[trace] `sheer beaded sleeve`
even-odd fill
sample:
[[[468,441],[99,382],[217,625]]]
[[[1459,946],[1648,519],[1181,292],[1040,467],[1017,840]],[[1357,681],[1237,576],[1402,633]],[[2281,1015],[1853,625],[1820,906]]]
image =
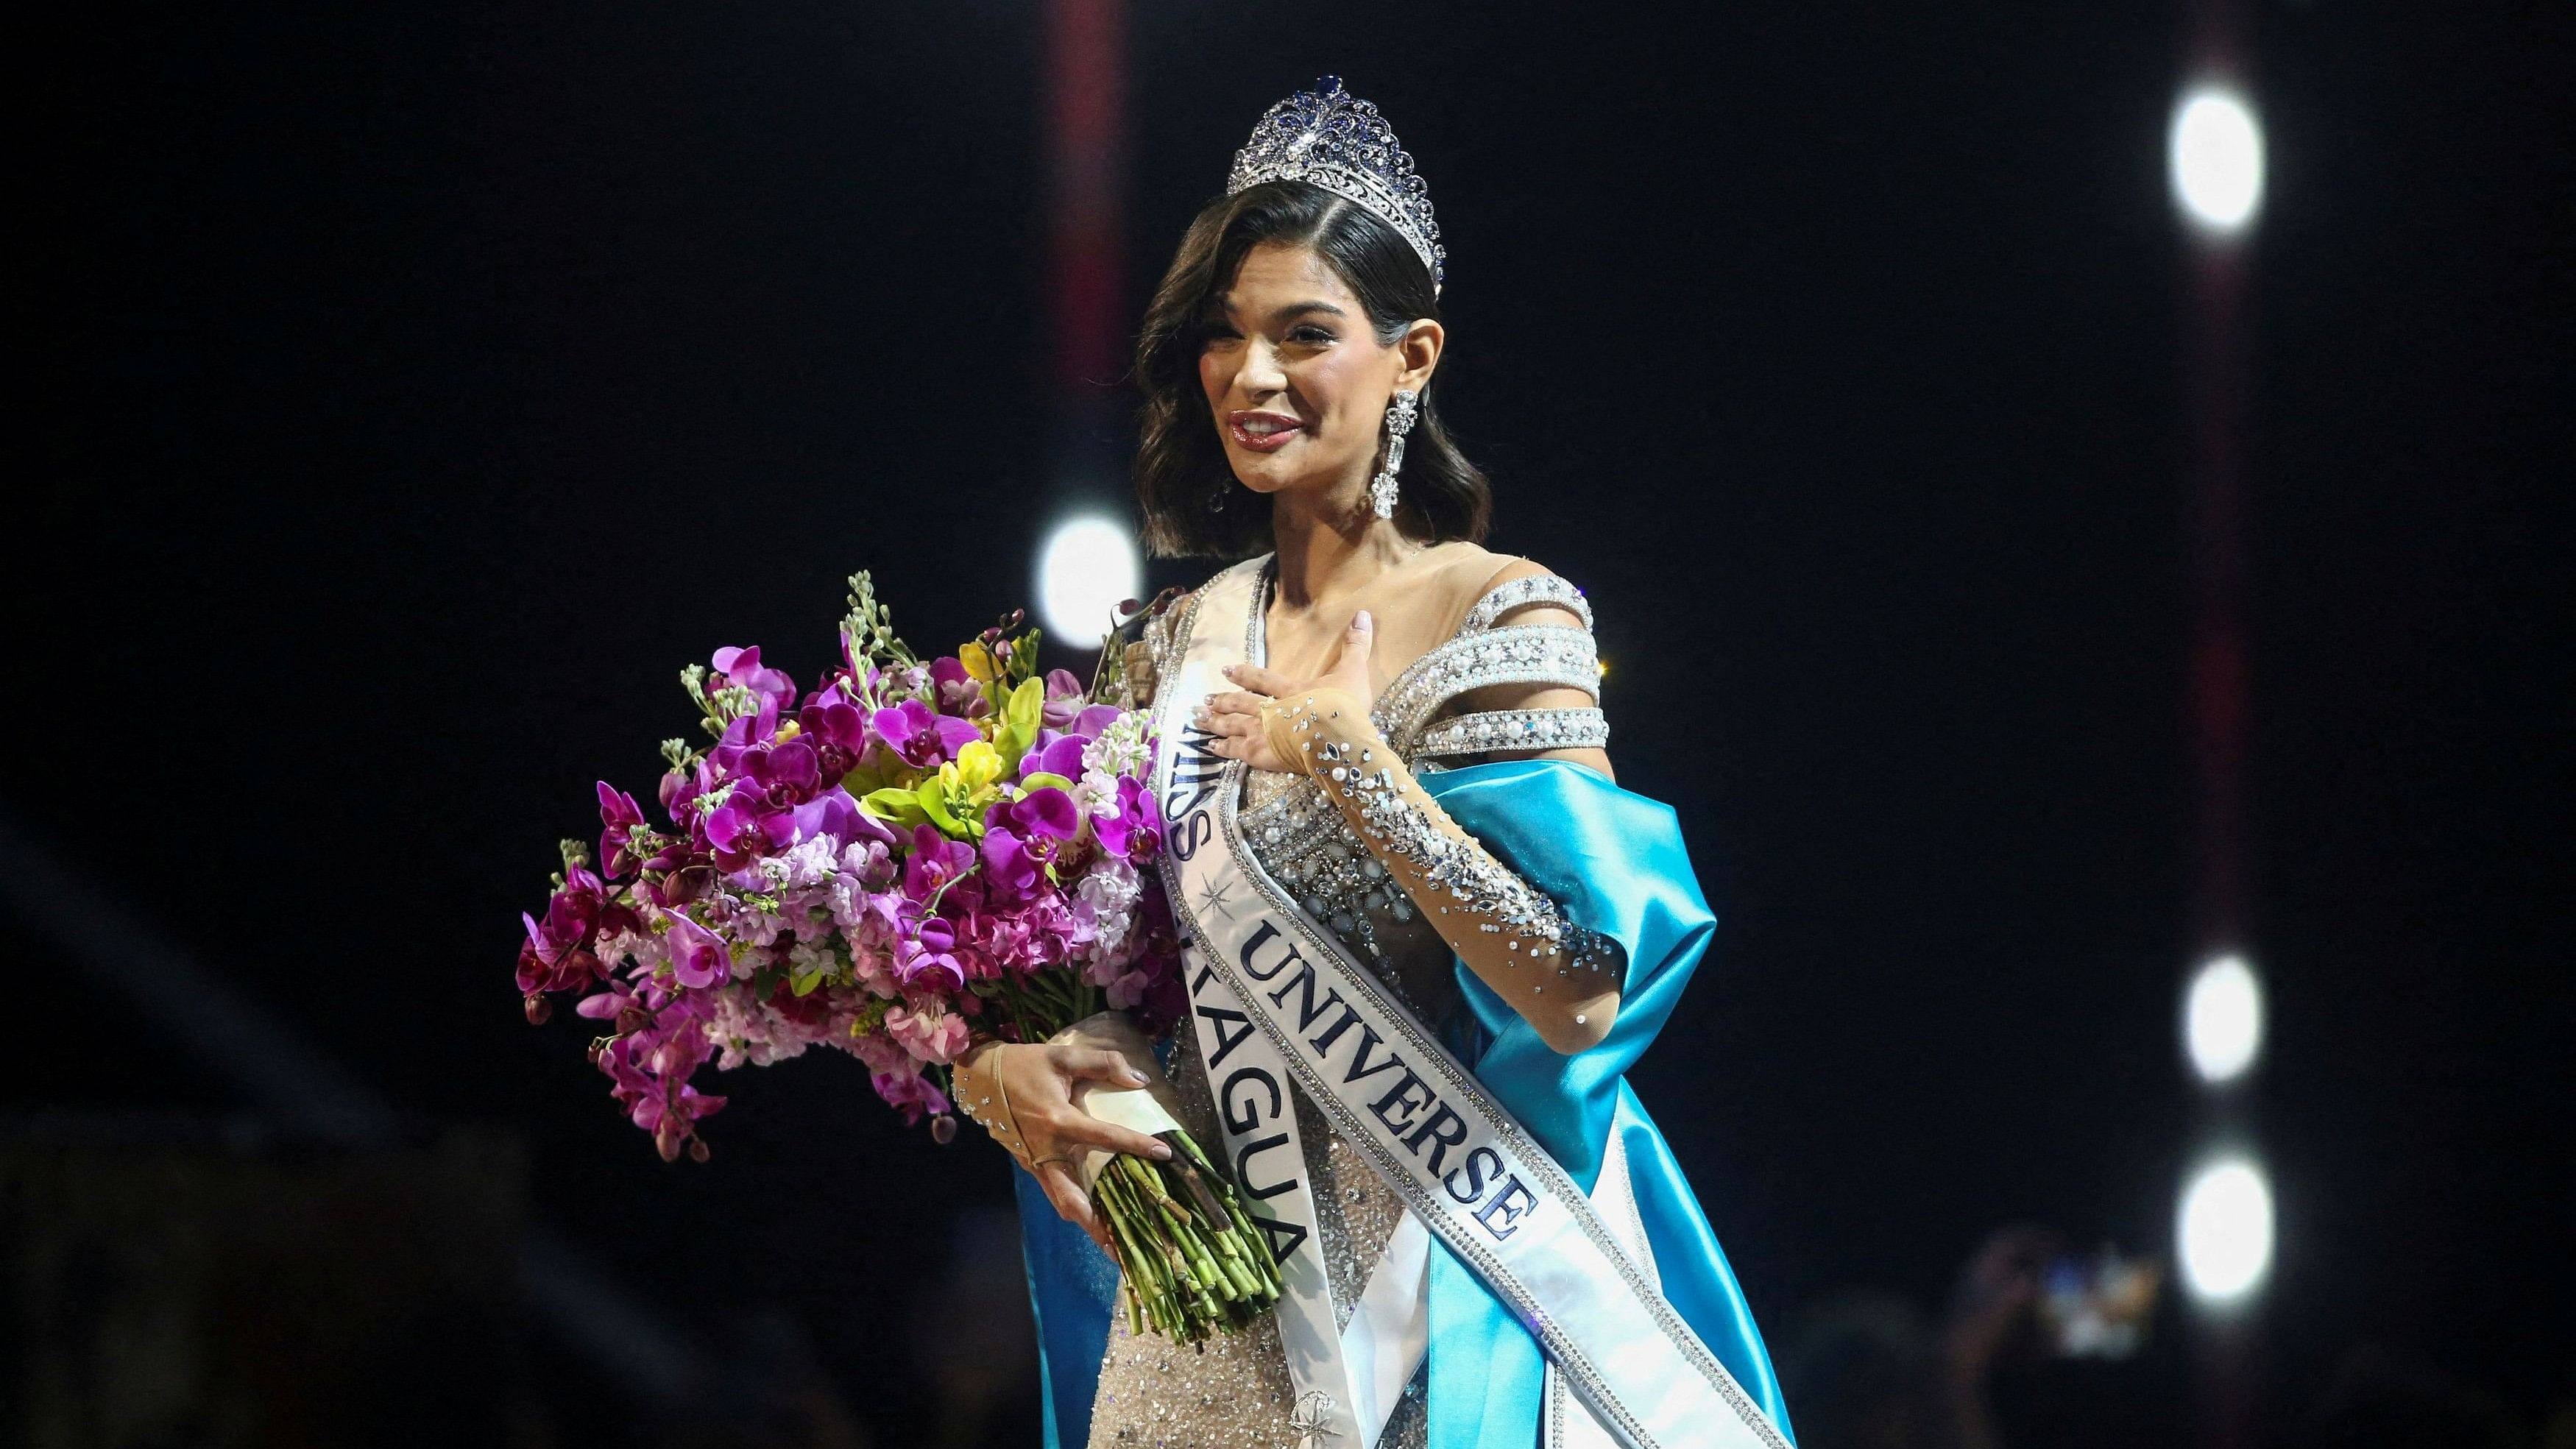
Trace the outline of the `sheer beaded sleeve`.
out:
[[[1601,1041],[1614,1019],[1627,961],[1617,942],[1568,921],[1554,902],[1499,862],[1446,814],[1377,731],[1364,704],[1339,690],[1318,689],[1265,705],[1261,722],[1273,751],[1311,776],[1367,848],[1462,961],[1536,1027],[1548,1045],[1569,1054]]]

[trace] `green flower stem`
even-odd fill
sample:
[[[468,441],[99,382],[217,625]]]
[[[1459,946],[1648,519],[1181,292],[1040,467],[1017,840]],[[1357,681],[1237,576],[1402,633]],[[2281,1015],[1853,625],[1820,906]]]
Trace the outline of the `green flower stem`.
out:
[[[1108,1227],[1126,1271],[1131,1332],[1147,1324],[1178,1342],[1201,1342],[1213,1333],[1239,1331],[1276,1303],[1280,1289],[1274,1265],[1253,1244],[1267,1241],[1246,1235],[1239,1205],[1225,1202],[1225,1222],[1207,1222],[1193,1205],[1194,1194],[1171,1174],[1171,1166],[1128,1156],[1114,1157],[1094,1189],[1095,1205]],[[1204,1157],[1192,1142],[1179,1150],[1187,1157]]]

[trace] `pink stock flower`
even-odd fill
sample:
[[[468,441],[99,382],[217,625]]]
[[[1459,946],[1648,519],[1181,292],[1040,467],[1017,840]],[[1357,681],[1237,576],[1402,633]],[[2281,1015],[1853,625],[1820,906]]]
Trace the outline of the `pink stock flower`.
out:
[[[964,1050],[968,1042],[969,1030],[965,1019],[933,1004],[914,1008],[896,1007],[885,1015],[886,1032],[913,1057],[924,1062],[946,1065]]]
[[[884,831],[881,838],[850,842],[845,845],[842,857],[842,870],[860,885],[868,889],[882,889],[894,879],[897,866],[889,849],[895,839],[890,831]]]
[[[909,1053],[881,1029],[856,1037],[849,1048],[875,1076],[918,1074],[920,1065]]]

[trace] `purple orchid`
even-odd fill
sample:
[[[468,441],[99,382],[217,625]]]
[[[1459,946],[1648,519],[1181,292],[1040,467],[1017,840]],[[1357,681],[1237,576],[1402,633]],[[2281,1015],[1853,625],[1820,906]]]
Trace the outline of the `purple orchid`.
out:
[[[1119,778],[1113,799],[1100,802],[1103,808],[1092,819],[1095,836],[1103,850],[1141,865],[1161,849],[1161,830],[1158,808],[1152,791],[1145,782],[1129,777]]]
[[[1084,753],[1089,741],[1085,738],[1042,729],[1021,764],[1022,777],[1043,772],[1069,779],[1079,779],[1084,772]]]
[[[987,814],[988,829],[996,820],[1026,838],[1070,841],[1078,835],[1082,816],[1067,791],[1048,785],[1025,793],[1017,799],[996,803]]]
[[[731,979],[731,959],[724,941],[684,912],[666,911],[663,918],[669,924],[665,940],[669,948],[674,977],[684,988],[703,988]]]
[[[631,852],[630,847],[639,835],[650,841],[652,837],[640,808],[632,797],[601,780],[595,785],[603,826],[600,848],[600,858],[609,879],[622,878],[643,865],[645,857]]]
[[[989,703],[982,685],[969,674],[959,660],[953,657],[942,657],[929,664],[929,674],[939,711],[943,714],[977,719],[989,712]]]
[[[1015,897],[1033,891],[1060,844],[1078,836],[1082,818],[1070,795],[1050,785],[1028,792],[1016,800],[997,802],[986,814],[986,832],[980,853],[990,880]]]
[[[764,815],[760,825],[771,848],[784,849],[804,841],[826,836],[844,844],[871,841],[891,846],[896,839],[890,829],[861,810],[846,790],[836,784],[805,803]]]
[[[871,1081],[880,1098],[903,1113],[908,1125],[917,1125],[927,1115],[944,1115],[954,1110],[949,1100],[928,1077],[920,1073],[916,1065],[910,1073],[876,1073]]]
[[[684,1149],[701,1162],[709,1155],[695,1128],[698,1121],[722,1109],[728,1099],[703,1093],[682,1081],[673,1092],[640,1098],[630,1113],[636,1125],[653,1133],[658,1152],[667,1161],[676,1161]]]
[[[738,792],[721,806],[707,815],[701,823],[706,842],[718,867],[730,873],[750,868],[756,858],[758,847],[767,839],[760,822],[764,813],[758,801],[745,798]]]
[[[779,705],[777,700],[764,697],[757,712],[731,719],[705,760],[719,778],[734,778],[743,773],[749,757],[770,747],[778,732]]]
[[[975,859],[975,850],[963,842],[948,840],[927,824],[914,827],[910,850],[905,862],[902,892],[912,902],[925,905],[951,884],[971,872]]]
[[[712,657],[712,668],[731,686],[747,689],[774,708],[782,708],[794,702],[797,692],[793,681],[783,672],[761,665],[760,648],[754,646],[746,648],[719,648]]]
[[[1010,897],[1026,896],[1043,876],[1043,856],[1007,826],[990,825],[978,850],[988,880]]]
[[[578,989],[607,973],[591,948],[600,934],[633,929],[641,923],[631,908],[610,896],[599,876],[578,865],[567,870],[565,884],[550,898],[543,921],[522,913],[526,938],[519,955],[517,974],[522,994]]]
[[[969,975],[966,966],[956,955],[957,935],[952,923],[938,915],[919,916],[909,922],[909,934],[899,935],[894,942],[893,965],[896,977],[907,991],[947,994],[962,989]]]
[[[867,728],[867,713],[849,693],[847,681],[841,679],[801,708],[798,719],[802,731],[827,752],[837,750],[852,761],[865,754],[871,742]]]
[[[1067,727],[1086,705],[1087,689],[1079,678],[1066,669],[1054,669],[1045,674],[1045,688],[1041,722],[1047,728],[1061,731]]]
[[[870,721],[871,728],[892,753],[913,768],[928,769],[954,759],[963,746],[983,738],[973,723],[953,716],[936,714],[919,700],[907,700],[895,706],[874,711]]]
[[[768,802],[779,807],[798,803],[811,796],[821,782],[820,761],[814,746],[800,736],[746,753],[743,765],[751,781],[757,784]]]

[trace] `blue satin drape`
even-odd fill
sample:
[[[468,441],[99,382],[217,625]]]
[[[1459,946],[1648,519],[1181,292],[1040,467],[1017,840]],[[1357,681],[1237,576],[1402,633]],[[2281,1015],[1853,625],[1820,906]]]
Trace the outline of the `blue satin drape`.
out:
[[[1707,948],[1715,923],[1693,873],[1671,808],[1621,789],[1593,771],[1562,761],[1525,759],[1424,774],[1421,782],[1463,828],[1562,907],[1571,920],[1621,941],[1631,966],[1617,1021],[1604,1043],[1572,1057],[1559,1055],[1463,965],[1456,967],[1467,1008],[1446,1033],[1464,1064],[1586,1190],[1594,1186],[1612,1131],[1623,1134],[1632,1185],[1666,1297],[1756,1402],[1788,1432],[1777,1382],[1743,1294],[1666,1142],[1623,1077],[1659,1032]],[[1430,1449],[1531,1449],[1537,1442],[1544,1368],[1537,1342],[1464,1265],[1435,1242],[1430,1275]],[[1016,1174],[1046,1384],[1048,1449],[1083,1444],[1115,1290],[1114,1270],[1090,1240],[1057,1219],[1025,1174]]]

